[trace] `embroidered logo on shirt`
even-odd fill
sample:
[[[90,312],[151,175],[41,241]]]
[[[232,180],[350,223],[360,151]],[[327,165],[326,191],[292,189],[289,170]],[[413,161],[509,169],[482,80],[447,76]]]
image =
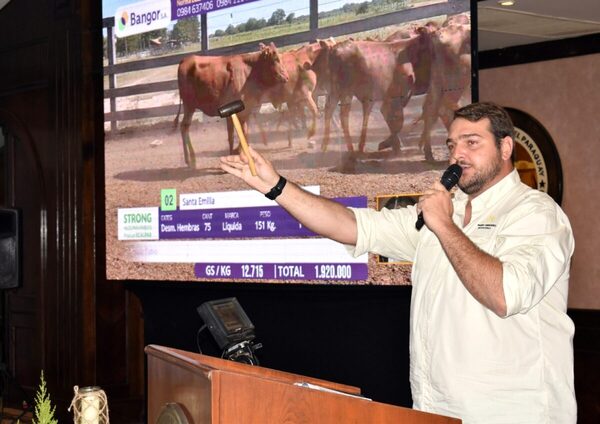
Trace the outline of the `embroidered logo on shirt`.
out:
[[[488,216],[486,222],[478,224],[477,225],[477,229],[486,230],[490,230],[496,227],[496,217],[493,215],[489,215],[491,216]]]

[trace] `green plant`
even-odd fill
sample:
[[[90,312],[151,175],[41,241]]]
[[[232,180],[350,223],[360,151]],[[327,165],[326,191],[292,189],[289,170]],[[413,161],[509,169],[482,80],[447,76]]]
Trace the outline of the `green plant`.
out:
[[[52,406],[49,394],[47,392],[43,369],[40,376],[40,383],[35,398],[34,416],[32,422],[34,424],[58,424],[58,421],[54,418],[55,410],[55,406]]]

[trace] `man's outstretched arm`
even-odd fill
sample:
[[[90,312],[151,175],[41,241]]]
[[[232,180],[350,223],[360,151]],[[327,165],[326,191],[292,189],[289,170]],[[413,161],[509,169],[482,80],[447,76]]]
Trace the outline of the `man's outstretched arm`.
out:
[[[357,226],[355,217],[353,212],[345,206],[321,196],[318,196],[304,190],[290,180],[286,182],[281,194],[274,200],[303,225],[312,231],[323,236],[345,244],[355,245],[357,238]],[[235,155],[221,157],[220,165],[223,170],[243,180],[251,187],[264,194],[269,192],[279,181],[280,176],[269,161],[250,147],[250,154],[254,160],[257,175],[253,176],[250,171],[247,157],[242,153]]]

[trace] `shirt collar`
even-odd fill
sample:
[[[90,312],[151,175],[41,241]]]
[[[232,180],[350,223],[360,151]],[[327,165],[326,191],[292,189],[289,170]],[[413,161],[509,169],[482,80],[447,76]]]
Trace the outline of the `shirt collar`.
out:
[[[476,197],[471,203],[472,207],[478,209],[481,207],[487,208],[492,206],[497,200],[513,190],[518,185],[521,183],[520,177],[517,170],[513,169],[511,172],[498,182]],[[467,204],[468,199],[468,195],[458,188],[455,194],[456,201]]]

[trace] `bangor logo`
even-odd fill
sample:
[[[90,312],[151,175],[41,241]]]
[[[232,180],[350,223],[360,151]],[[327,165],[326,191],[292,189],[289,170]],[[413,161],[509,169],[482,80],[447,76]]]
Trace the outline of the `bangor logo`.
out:
[[[129,4],[125,7],[117,9],[114,16],[115,24],[115,30],[117,37],[121,38],[163,28],[167,28],[171,21],[171,0],[150,0],[137,3]]]
[[[123,31],[127,25],[128,21],[128,13],[125,11],[124,10],[121,16],[118,20],[118,29],[121,31]]]
[[[155,11],[139,14],[133,12],[130,14],[131,26],[144,24],[149,25],[155,21],[159,19],[163,19],[165,17],[164,12],[162,15],[160,10],[155,10]]]

